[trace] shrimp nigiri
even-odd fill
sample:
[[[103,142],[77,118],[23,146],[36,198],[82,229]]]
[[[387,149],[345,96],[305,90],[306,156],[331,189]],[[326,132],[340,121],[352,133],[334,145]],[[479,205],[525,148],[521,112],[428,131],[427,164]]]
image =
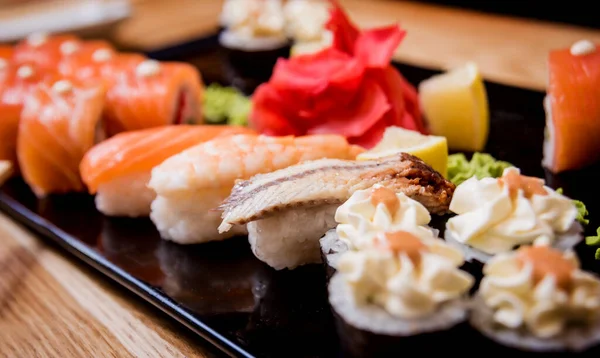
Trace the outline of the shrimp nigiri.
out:
[[[16,63],[32,63],[42,69],[55,71],[62,57],[69,54],[80,45],[81,41],[75,35],[49,35],[42,33],[34,33],[24,40],[20,42],[15,46],[12,60]]]
[[[150,216],[163,238],[182,244],[198,243],[224,239],[233,236],[247,233],[245,227],[238,226],[223,234],[218,233],[217,228],[221,221],[220,212],[215,210],[230,193],[236,180],[249,178],[256,174],[270,172],[304,161],[325,158],[354,159],[363,149],[348,143],[344,137],[336,135],[316,135],[301,137],[272,137],[253,135],[237,135],[212,140],[190,148],[168,159],[152,170],[151,178],[148,186],[156,192],[157,197],[152,203]]]
[[[577,43],[570,49],[552,51],[549,56],[549,85],[544,104],[546,112],[546,138],[544,144],[544,166],[554,173],[570,170],[580,169],[600,160],[600,141],[598,137],[600,129],[600,50],[592,42],[582,41]]]
[[[33,64],[25,64],[17,65],[10,63],[7,67],[0,70],[0,160],[7,160],[12,162],[16,167],[16,146],[18,126],[24,101],[31,91],[39,82],[56,77],[55,73],[46,71],[39,68]]]
[[[254,131],[245,127],[223,126],[183,125],[179,126],[166,126],[121,133],[96,145],[86,153],[80,165],[80,170],[83,181],[91,194],[96,194],[95,202],[99,211],[110,216],[128,216],[133,217],[148,216],[150,212],[150,205],[155,196],[154,192],[147,185],[152,168],[158,165],[166,159],[190,147],[220,136],[254,133]]]
[[[75,191],[83,191],[85,187],[79,175],[79,164],[85,153],[94,145],[98,135],[97,131],[101,118],[105,92],[104,86],[96,84],[82,84],[67,80],[62,80],[40,83],[28,96],[24,105],[18,130],[17,147],[18,162],[24,179],[38,197],[43,197],[52,193],[63,193]]]
[[[124,131],[142,129],[171,124],[192,123],[200,124],[202,120],[201,107],[201,98],[203,90],[201,77],[199,71],[191,65],[185,63],[163,62],[148,59],[138,63],[134,66],[128,61],[116,63],[110,66],[111,72],[105,75],[111,81],[107,95],[105,118],[107,125],[108,136]]]

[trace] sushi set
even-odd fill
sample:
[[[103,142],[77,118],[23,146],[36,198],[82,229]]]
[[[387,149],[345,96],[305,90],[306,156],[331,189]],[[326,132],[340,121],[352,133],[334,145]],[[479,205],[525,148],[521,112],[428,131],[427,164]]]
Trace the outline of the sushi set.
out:
[[[600,50],[587,40],[549,53],[549,90],[544,93],[484,82],[473,63],[443,73],[390,62],[392,54],[407,34],[398,25],[359,31],[336,2],[231,0],[224,4],[220,35],[146,54],[120,52],[104,41],[83,40],[71,35],[33,35],[13,46],[0,46],[0,209],[148,301],[231,356],[252,357],[386,357],[417,349],[423,353],[464,352],[468,348],[527,356],[542,354],[590,356],[600,351],[600,256],[594,246],[600,246],[599,214],[600,144],[595,138],[600,132]],[[233,4],[249,6],[242,15]]]

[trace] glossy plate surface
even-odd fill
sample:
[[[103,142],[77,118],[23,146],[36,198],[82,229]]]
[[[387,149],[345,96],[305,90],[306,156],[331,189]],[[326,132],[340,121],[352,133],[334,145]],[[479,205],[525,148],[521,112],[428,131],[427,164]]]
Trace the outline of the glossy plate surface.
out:
[[[253,257],[245,237],[203,245],[181,246],[160,240],[157,232],[148,219],[105,218],[95,210],[92,197],[84,194],[57,196],[38,201],[25,184],[14,178],[0,189],[0,209],[38,233],[62,246],[68,252],[84,261],[158,307],[229,354],[237,356],[280,357],[330,357],[339,355],[340,350],[332,316],[327,302],[324,272],[320,265],[311,265],[291,271],[274,271]],[[492,117],[491,136],[486,150],[499,159],[506,160],[521,168],[523,174],[545,178],[549,186],[563,188],[566,195],[585,201],[591,214],[591,222],[586,231],[589,235],[600,222],[600,202],[592,200],[600,196],[600,171],[598,166],[586,170],[555,176],[546,173],[541,166],[544,117],[542,106],[543,94],[494,84],[487,84]],[[163,60],[182,60],[191,62],[199,67],[206,83],[217,81],[225,84],[234,83],[250,93],[259,82],[267,80],[272,66],[264,64],[242,73],[234,70],[229,55],[217,48],[215,37],[205,40],[151,53],[152,57]],[[469,329],[461,329],[437,342],[434,348],[453,353],[464,352],[466,341],[482,350],[486,341]],[[403,74],[414,84],[432,75],[433,71],[398,65]],[[600,264],[593,259],[594,249],[581,244],[578,248],[584,268],[597,271]],[[439,228],[443,228],[444,218],[436,218],[435,223]],[[466,267],[476,275],[481,268]]]

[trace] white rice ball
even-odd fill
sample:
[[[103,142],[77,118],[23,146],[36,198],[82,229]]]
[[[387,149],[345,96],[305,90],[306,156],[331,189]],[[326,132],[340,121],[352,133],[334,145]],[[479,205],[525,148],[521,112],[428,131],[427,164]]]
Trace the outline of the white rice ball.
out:
[[[321,262],[319,240],[327,231],[337,225],[334,219],[335,211],[339,205],[328,205],[304,209],[290,209],[271,217],[251,222],[247,225],[250,244],[253,252],[257,258],[278,270],[286,268],[292,269],[302,265]]]
[[[181,244],[192,244],[223,240],[234,236],[247,234],[245,226],[235,226],[227,232],[219,234],[217,228],[221,222],[221,211],[215,210],[225,198],[219,191],[201,190],[193,192],[173,192],[166,196],[160,195],[152,202],[150,217],[159,231],[162,238]]]
[[[150,213],[150,206],[155,197],[155,192],[146,186],[150,178],[150,173],[136,173],[111,180],[112,181],[99,185],[95,199],[96,206],[99,211],[105,215],[110,216],[139,217],[147,217]]]

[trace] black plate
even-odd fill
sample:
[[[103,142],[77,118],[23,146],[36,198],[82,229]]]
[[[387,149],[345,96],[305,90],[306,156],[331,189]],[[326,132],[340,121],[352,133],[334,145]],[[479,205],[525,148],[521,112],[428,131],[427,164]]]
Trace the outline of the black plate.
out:
[[[155,305],[229,354],[238,356],[287,357],[336,357],[340,350],[331,314],[327,303],[323,269],[316,264],[290,271],[274,271],[253,257],[245,238],[236,238],[228,241],[194,246],[180,246],[161,240],[149,219],[129,219],[105,218],[95,210],[92,197],[82,194],[55,196],[38,201],[21,179],[13,179],[0,189],[0,209],[45,237],[57,243],[69,252]],[[598,167],[557,176],[550,175],[541,168],[544,115],[542,108],[543,93],[535,92],[493,84],[487,84],[491,110],[492,126],[487,151],[498,158],[509,161],[521,168],[524,174],[544,177],[552,188],[563,187],[566,195],[586,201],[592,214],[588,232],[599,222],[600,202],[591,200],[600,195],[600,171]],[[240,78],[227,61],[227,55],[218,49],[215,37],[148,54],[157,59],[190,61],[199,67],[207,83],[215,81],[228,84],[232,79],[247,92],[269,77],[269,67],[263,67]],[[414,84],[436,72],[399,64],[400,71]],[[579,250],[584,267],[595,271],[600,267],[593,259],[594,249],[580,245]],[[465,349],[454,342],[442,345],[448,351]],[[474,344],[484,344],[478,336],[465,337]]]

